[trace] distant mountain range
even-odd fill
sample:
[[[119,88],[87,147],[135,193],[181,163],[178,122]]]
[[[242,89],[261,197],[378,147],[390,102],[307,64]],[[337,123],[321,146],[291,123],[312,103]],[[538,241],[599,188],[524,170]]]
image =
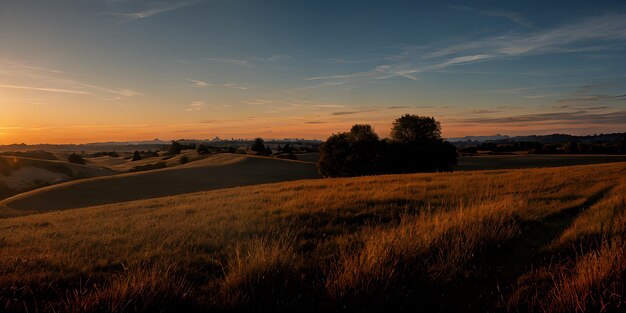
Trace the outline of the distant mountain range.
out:
[[[162,148],[170,144],[172,142],[158,139],[147,141],[106,142],[87,143],[83,144],[20,144],[0,145],[0,151],[31,151],[35,150],[50,151],[123,151],[146,150],[154,150]],[[214,146],[242,146],[251,145],[254,139],[222,139],[216,138],[211,140],[183,139],[175,140],[183,144],[208,144]],[[269,139],[265,140],[266,144],[276,145],[289,143],[293,145],[315,146],[321,144],[323,141],[292,138],[286,138],[284,139]]]
[[[490,136],[469,136],[453,138],[449,138],[448,141],[455,143],[474,142],[472,143],[493,142],[536,142],[544,144],[553,143],[565,143],[569,142],[582,143],[616,142],[621,140],[626,137],[626,132],[622,133],[601,134],[580,136],[564,134],[538,135],[518,136],[499,135],[501,134]]]

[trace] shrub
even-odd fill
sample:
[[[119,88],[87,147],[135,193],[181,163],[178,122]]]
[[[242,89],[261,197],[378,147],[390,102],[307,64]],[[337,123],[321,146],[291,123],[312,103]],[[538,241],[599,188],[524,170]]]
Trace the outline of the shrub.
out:
[[[205,144],[201,144],[197,146],[196,150],[198,154],[208,154],[210,153],[209,146]]]
[[[370,125],[362,124],[358,124],[353,126],[350,132],[333,135],[320,147],[320,158],[318,161],[318,169],[321,175],[327,177],[338,177],[368,175],[376,174],[381,172],[381,153],[384,149],[382,147],[385,143],[378,141],[378,135],[375,133]]]
[[[141,155],[139,151],[134,151],[132,159],[132,161],[137,161],[142,159]]]
[[[264,142],[262,138],[256,138],[251,146],[249,150],[253,152],[255,152],[259,154],[265,154],[266,152],[266,148],[264,144]]]
[[[78,154],[74,153],[73,153],[68,156],[68,161],[71,163],[83,165],[87,164],[83,157]]]
[[[338,177],[368,175],[387,173],[408,173],[419,172],[452,171],[457,162],[457,152],[454,146],[440,137],[440,125],[434,118],[428,118],[411,115],[405,115],[395,121],[392,130],[392,138],[387,140],[380,140],[370,125],[362,124],[354,125],[350,132],[331,135],[320,147],[320,157],[318,161],[318,170],[321,175],[327,177]]]
[[[175,155],[180,154],[180,153],[182,149],[182,145],[178,142],[173,140],[168,149],[168,153],[172,155]]]
[[[157,169],[165,168],[167,167],[165,162],[156,162],[158,163],[154,163],[143,165],[137,166],[128,171],[130,172],[135,172],[152,170]]]
[[[180,159],[180,163],[182,164],[185,164],[189,162],[189,160],[188,156],[184,155],[186,156],[182,156]]]
[[[281,153],[289,154],[293,153],[293,149],[289,143],[287,143],[284,147],[280,148],[280,146],[279,145],[278,151],[283,152]]]

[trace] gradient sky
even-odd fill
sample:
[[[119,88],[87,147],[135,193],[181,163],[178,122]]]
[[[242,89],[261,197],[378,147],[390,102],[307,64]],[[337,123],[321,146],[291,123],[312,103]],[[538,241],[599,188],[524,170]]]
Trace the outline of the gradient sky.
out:
[[[112,0],[4,0],[0,1],[0,143],[78,143],[115,140],[252,137],[325,139],[331,133],[348,130],[353,123],[371,123],[381,136],[388,136],[391,120],[405,113],[433,116],[442,122],[445,137],[502,134],[514,135],[559,133],[586,134],[626,131],[626,3],[620,1],[410,1],[214,0],[176,1]]]

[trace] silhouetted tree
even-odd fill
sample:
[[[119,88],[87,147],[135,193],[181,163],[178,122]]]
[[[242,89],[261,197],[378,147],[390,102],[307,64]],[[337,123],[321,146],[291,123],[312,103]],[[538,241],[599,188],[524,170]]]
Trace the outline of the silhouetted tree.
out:
[[[180,154],[180,153],[182,149],[182,145],[177,141],[172,141],[168,149],[168,153],[172,155],[175,155]]]
[[[142,159],[141,155],[139,151],[134,151],[132,159],[132,161],[137,161]]]
[[[86,162],[82,156],[78,154],[74,153],[73,153],[68,156],[68,161],[71,163],[85,165],[86,163]]]
[[[358,124],[353,126],[350,132],[337,134],[330,136],[320,147],[320,157],[318,161],[318,170],[321,175],[325,177],[334,177],[353,176],[370,175],[379,173],[382,168],[381,163],[382,143],[370,125]]]
[[[625,136],[622,140],[617,143],[617,148],[620,154],[621,153],[626,154],[626,138]]]
[[[293,149],[289,143],[288,142],[285,146],[278,150],[279,151],[282,153],[287,154],[291,154],[293,153]]]
[[[565,153],[570,154],[575,154],[579,153],[578,144],[574,142],[570,142],[566,144],[561,148],[563,149]]]
[[[318,161],[318,170],[321,175],[327,177],[355,176],[388,173],[401,173],[447,171],[453,171],[453,165],[457,165],[457,156],[456,147],[441,138],[441,131],[440,124],[434,118],[411,115],[404,115],[395,121],[392,130],[392,139],[380,140],[369,124],[357,124],[352,127],[350,132],[335,134],[329,137],[320,147],[320,157]]]
[[[391,138],[389,145],[386,162],[389,167],[387,171],[394,173],[429,172],[440,171],[452,171],[452,166],[457,164],[457,155],[456,148],[448,142],[441,139],[441,124],[432,117],[425,117],[414,115],[406,114],[394,121],[391,133]]]
[[[392,140],[403,143],[418,143],[435,142],[441,140],[441,127],[439,122],[432,117],[424,117],[410,114],[406,114],[395,120],[392,127],[391,134]]]
[[[266,148],[264,144],[264,140],[260,137],[255,139],[249,150],[260,154],[265,154],[266,152]]]
[[[210,153],[209,146],[205,144],[199,144],[196,149],[196,150],[198,154],[206,154]]]

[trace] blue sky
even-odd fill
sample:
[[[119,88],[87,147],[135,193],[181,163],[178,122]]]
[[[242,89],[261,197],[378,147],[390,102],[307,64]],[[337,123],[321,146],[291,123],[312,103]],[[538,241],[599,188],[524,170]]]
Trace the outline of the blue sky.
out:
[[[382,136],[387,136],[391,120],[405,113],[434,116],[442,121],[445,136],[504,134],[589,133],[626,131],[626,5],[621,1],[256,1],[245,0],[149,1],[140,0],[24,1],[4,0],[0,4],[0,107],[6,112],[0,116],[0,142],[81,142],[103,140],[120,140],[262,136],[266,138],[300,137],[322,139],[355,123],[371,123]]]

